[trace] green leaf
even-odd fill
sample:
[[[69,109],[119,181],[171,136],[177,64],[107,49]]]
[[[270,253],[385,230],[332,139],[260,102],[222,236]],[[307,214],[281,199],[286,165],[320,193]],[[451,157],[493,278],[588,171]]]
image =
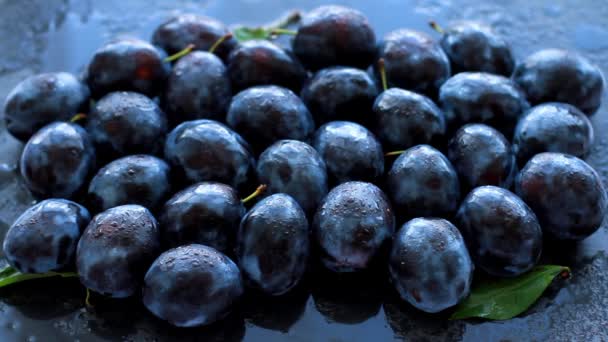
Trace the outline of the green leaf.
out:
[[[271,30],[261,27],[254,28],[246,27],[239,27],[233,30],[233,35],[237,41],[242,42],[250,40],[264,40],[270,38],[271,34]]]
[[[0,269],[0,288],[6,286],[14,284],[20,282],[33,279],[37,279],[53,277],[58,277],[56,276],[67,278],[74,277],[78,277],[77,273],[73,272],[50,272],[37,274],[35,273],[22,273],[8,265]]]
[[[461,319],[477,317],[495,320],[503,320],[512,318],[527,310],[541,295],[544,291],[551,283],[556,276],[563,272],[570,272],[569,268],[564,266],[550,265],[536,266],[530,271],[524,274],[514,278],[506,278],[483,282],[473,288],[469,297],[459,304],[450,319]]]

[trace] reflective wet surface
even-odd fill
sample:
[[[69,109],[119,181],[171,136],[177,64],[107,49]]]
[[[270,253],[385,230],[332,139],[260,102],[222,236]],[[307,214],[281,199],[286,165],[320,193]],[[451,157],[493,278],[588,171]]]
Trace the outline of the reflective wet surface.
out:
[[[84,310],[84,291],[76,280],[52,280],[28,283],[0,290],[0,341],[199,341],[362,341],[379,340],[447,341],[594,340],[608,340],[608,231],[604,227],[580,244],[550,245],[545,251],[544,261],[570,265],[574,273],[571,280],[554,284],[534,307],[522,317],[502,322],[466,321],[448,321],[445,316],[431,316],[419,312],[400,301],[387,283],[383,272],[344,276],[337,276],[313,269],[303,286],[286,297],[271,299],[250,293],[235,313],[225,320],[211,327],[195,329],[175,329],[153,318],[136,300],[114,301],[94,297],[95,310]],[[64,70],[79,73],[98,46],[116,36],[133,35],[148,39],[156,26],[171,14],[182,12],[195,12],[215,17],[227,23],[253,25],[266,23],[295,8],[306,10],[329,1],[279,0],[209,0],[205,1],[123,0],[96,1],[90,0],[0,0],[0,99],[4,99],[12,87],[23,78],[36,72]],[[380,36],[396,28],[408,27],[434,34],[426,23],[431,19],[441,22],[462,19],[477,19],[491,24],[511,42],[518,60],[541,48],[555,47],[578,50],[602,67],[608,75],[608,3],[590,0],[532,1],[419,0],[339,1],[332,1],[364,11]],[[23,210],[32,204],[33,198],[17,176],[17,162],[22,146],[0,126],[0,237]],[[604,105],[592,118],[598,140],[588,160],[600,173],[604,180],[608,182],[608,98],[604,96]]]

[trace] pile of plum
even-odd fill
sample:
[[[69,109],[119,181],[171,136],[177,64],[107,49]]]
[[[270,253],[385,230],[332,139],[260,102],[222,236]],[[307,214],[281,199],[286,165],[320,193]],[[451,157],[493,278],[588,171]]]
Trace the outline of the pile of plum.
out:
[[[4,106],[7,131],[25,143],[19,169],[28,188],[42,200],[22,214],[10,228],[2,245],[9,264],[23,274],[76,269],[82,284],[96,293],[116,298],[140,295],[146,308],[156,316],[180,327],[206,325],[225,317],[247,288],[278,297],[296,286],[314,260],[333,272],[353,272],[386,265],[393,285],[405,301],[425,312],[438,312],[456,305],[469,295],[474,270],[498,277],[514,277],[530,270],[539,260],[544,239],[581,240],[598,229],[607,210],[607,195],[599,175],[583,159],[593,144],[593,129],[587,116],[599,109],[604,80],[599,69],[577,53],[553,49],[539,51],[517,64],[505,39],[481,23],[461,22],[439,30],[440,40],[410,29],[399,29],[378,40],[363,13],[340,6],[321,6],[304,15],[296,31],[276,30],[269,39],[237,40],[222,23],[208,17],[182,14],[158,26],[151,43],[137,39],[118,39],[97,50],[81,78],[64,72],[38,74],[23,80],[9,95]],[[290,49],[281,48],[273,39],[276,34],[293,34]]]

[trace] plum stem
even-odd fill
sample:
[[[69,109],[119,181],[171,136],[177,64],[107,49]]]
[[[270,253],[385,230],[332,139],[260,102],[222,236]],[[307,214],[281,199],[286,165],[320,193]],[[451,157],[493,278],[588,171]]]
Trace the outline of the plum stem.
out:
[[[273,35],[297,35],[297,31],[280,28],[273,28],[271,29],[270,30],[270,34]]]
[[[70,120],[70,122],[75,123],[79,121],[83,120],[87,118],[87,115],[83,113],[76,113]]]
[[[388,84],[387,77],[386,73],[385,62],[383,58],[380,58],[378,61],[378,67],[382,84],[383,90],[387,90],[388,88]]]
[[[90,300],[91,298],[91,290],[90,292],[89,288],[86,288],[85,305],[88,307],[93,307]]]
[[[227,34],[221,37],[209,48],[208,52],[210,53],[214,53],[219,46],[224,42],[227,40],[232,38],[233,36],[233,34],[231,33],[227,33]]]
[[[445,32],[443,28],[436,22],[434,21],[430,21],[429,24],[432,29],[441,34],[444,34]]]
[[[392,151],[385,154],[385,156],[395,156],[400,155],[406,151],[404,150],[399,150],[395,151]]]
[[[266,184],[262,184],[258,186],[254,192],[245,198],[241,200],[242,203],[246,203],[250,201],[255,198],[261,194],[267,189],[267,185]]]
[[[195,45],[193,44],[189,44],[182,50],[172,55],[165,58],[164,61],[167,62],[172,62],[190,53],[195,47]]]

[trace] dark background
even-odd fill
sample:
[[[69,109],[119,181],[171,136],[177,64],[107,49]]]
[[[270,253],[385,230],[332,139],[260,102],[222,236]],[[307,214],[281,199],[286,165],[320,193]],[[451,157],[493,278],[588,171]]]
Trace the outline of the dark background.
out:
[[[451,321],[417,312],[399,301],[380,275],[369,275],[325,283],[318,281],[277,302],[254,297],[247,299],[238,312],[219,324],[205,329],[174,329],[148,315],[136,301],[98,301],[95,313],[83,309],[84,293],[76,280],[51,280],[20,285],[0,291],[0,341],[116,341],[197,340],[214,341],[234,340],[263,341],[383,341],[398,339],[417,341],[518,341],[522,340],[555,341],[608,341],[608,233],[603,226],[598,232],[578,245],[557,246],[547,251],[554,261],[571,266],[574,274],[571,280],[554,284],[534,307],[522,317],[503,322]],[[295,8],[306,10],[324,3],[337,3],[354,7],[366,13],[379,37],[394,29],[408,27],[434,34],[425,23],[431,19],[444,23],[451,20],[474,19],[491,24],[511,42],[518,60],[539,49],[553,47],[577,50],[598,64],[608,75],[608,2],[603,0],[544,0],[486,1],[464,0],[355,0],[351,1],[247,0],[170,1],[166,0],[0,0],[0,98],[2,102],[12,87],[26,76],[43,71],[61,71],[80,72],[99,44],[119,35],[135,35],[148,39],[156,26],[170,15],[179,12],[195,12],[215,17],[229,24],[257,25],[269,22]],[[17,161],[22,145],[8,135],[0,120],[0,238],[14,219],[34,201],[17,176]],[[606,181],[608,174],[608,116],[605,104],[592,119],[596,134],[596,143],[589,161]]]

